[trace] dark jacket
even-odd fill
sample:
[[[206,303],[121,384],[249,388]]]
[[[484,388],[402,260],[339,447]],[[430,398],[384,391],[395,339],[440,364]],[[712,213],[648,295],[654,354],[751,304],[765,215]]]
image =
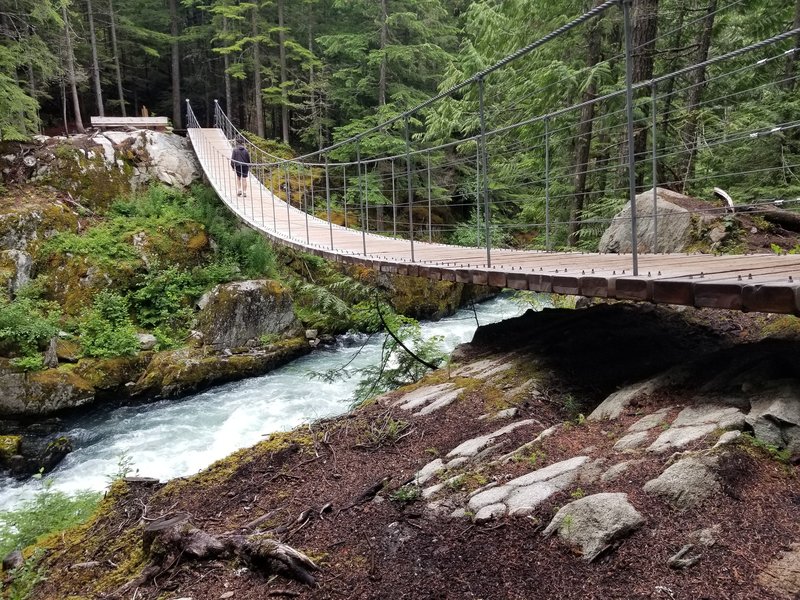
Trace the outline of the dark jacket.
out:
[[[242,145],[238,145],[233,151],[231,157],[231,166],[234,168],[243,166],[242,164],[243,162],[245,167],[251,160],[248,150]]]

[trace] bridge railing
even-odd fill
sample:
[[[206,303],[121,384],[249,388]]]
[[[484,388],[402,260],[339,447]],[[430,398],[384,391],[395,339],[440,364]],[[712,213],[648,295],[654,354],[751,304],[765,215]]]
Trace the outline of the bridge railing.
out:
[[[735,185],[745,177],[796,180],[800,159],[764,160],[771,150],[783,148],[782,136],[796,136],[800,123],[795,115],[763,115],[751,120],[738,118],[737,106],[758,104],[760,99],[783,93],[788,100],[794,92],[797,73],[782,76],[775,64],[795,57],[797,27],[682,68],[672,69],[666,60],[662,74],[635,83],[633,69],[636,54],[656,51],[659,41],[676,32],[668,31],[633,47],[631,0],[609,0],[554,31],[418,105],[352,137],[312,153],[290,159],[272,155],[248,141],[254,174],[267,188],[301,210],[340,225],[370,233],[407,238],[413,261],[415,241],[463,243],[485,248],[486,266],[492,266],[492,250],[511,234],[533,237],[541,249],[581,248],[581,241],[597,234],[627,201],[631,204],[627,216],[617,217],[630,232],[632,272],[638,274],[638,253],[669,250],[660,232],[674,213],[659,207],[658,187],[709,192],[714,188]],[[592,65],[581,72],[536,82],[528,88],[528,96],[505,98],[503,68],[526,69],[525,58],[559,36],[589,36],[600,18],[615,18],[624,31],[624,51]],[[534,112],[541,98],[558,100],[560,88],[579,75],[587,80],[581,103]],[[727,170],[723,164],[715,168],[715,156],[734,153],[753,154],[752,169]],[[625,68],[625,86],[605,91],[591,82],[606,70]],[[215,100],[214,123],[230,141],[242,135]],[[470,226],[449,227],[438,221],[446,211],[472,216]],[[651,187],[652,208],[644,215],[637,203],[637,192]],[[691,208],[701,221],[720,215],[727,207],[700,210]],[[458,125],[442,132],[427,124],[447,121],[449,115]],[[683,128],[678,142],[671,142],[665,131],[672,127]],[[769,200],[758,200],[749,209],[756,211]],[[689,24],[703,24],[710,15],[705,14]],[[513,223],[496,216],[516,213]],[[745,85],[732,85],[734,78],[745,80]],[[301,231],[288,234],[301,240]],[[458,172],[458,188],[451,184]],[[621,12],[605,14],[617,6]]]

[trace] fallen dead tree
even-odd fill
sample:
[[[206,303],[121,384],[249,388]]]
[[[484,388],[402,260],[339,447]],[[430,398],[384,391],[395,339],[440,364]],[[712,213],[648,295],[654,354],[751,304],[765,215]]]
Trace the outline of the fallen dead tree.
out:
[[[176,568],[181,561],[192,560],[205,560],[223,557],[236,557],[254,571],[268,576],[279,575],[312,586],[317,585],[313,573],[320,568],[305,554],[275,539],[268,533],[255,533],[247,535],[227,533],[217,536],[208,533],[191,524],[189,513],[179,513],[159,518],[145,525],[142,537],[143,550],[150,562],[143,570],[139,577],[124,584],[111,594],[110,598],[122,598],[130,591],[153,582],[155,578]]]

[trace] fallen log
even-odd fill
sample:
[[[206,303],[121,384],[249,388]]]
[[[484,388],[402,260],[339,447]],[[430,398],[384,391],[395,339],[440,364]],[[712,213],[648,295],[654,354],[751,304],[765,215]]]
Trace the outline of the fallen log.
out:
[[[199,529],[191,523],[191,515],[182,513],[161,516],[144,527],[142,538],[142,548],[150,562],[143,570],[140,576],[118,588],[110,597],[119,599],[132,589],[148,584],[156,577],[177,567],[182,560],[204,560],[228,556],[236,556],[252,570],[266,576],[279,575],[313,587],[317,583],[312,573],[320,569],[310,558],[301,552],[262,533],[247,535],[226,533],[216,536]]]

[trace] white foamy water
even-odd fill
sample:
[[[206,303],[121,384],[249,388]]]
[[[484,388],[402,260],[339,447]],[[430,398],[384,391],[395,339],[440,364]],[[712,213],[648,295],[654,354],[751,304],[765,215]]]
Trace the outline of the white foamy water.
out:
[[[74,449],[48,477],[53,489],[71,493],[81,490],[102,490],[108,486],[109,476],[119,472],[120,457],[127,456],[138,475],[164,480],[193,474],[237,450],[254,444],[273,432],[288,430],[307,422],[344,413],[350,408],[358,377],[327,383],[308,376],[342,366],[352,359],[350,370],[378,363],[384,334],[372,336],[360,352],[366,336],[342,336],[334,347],[321,349],[265,375],[227,384],[178,400],[164,400],[149,404],[100,411],[65,424],[64,433],[74,440]],[[470,308],[437,322],[421,322],[424,337],[443,336],[443,347],[448,353],[458,344],[470,341],[479,321],[483,325],[520,315],[526,308],[505,295]],[[13,508],[42,488],[41,482],[34,480],[21,483],[9,478],[0,478],[0,510]]]

